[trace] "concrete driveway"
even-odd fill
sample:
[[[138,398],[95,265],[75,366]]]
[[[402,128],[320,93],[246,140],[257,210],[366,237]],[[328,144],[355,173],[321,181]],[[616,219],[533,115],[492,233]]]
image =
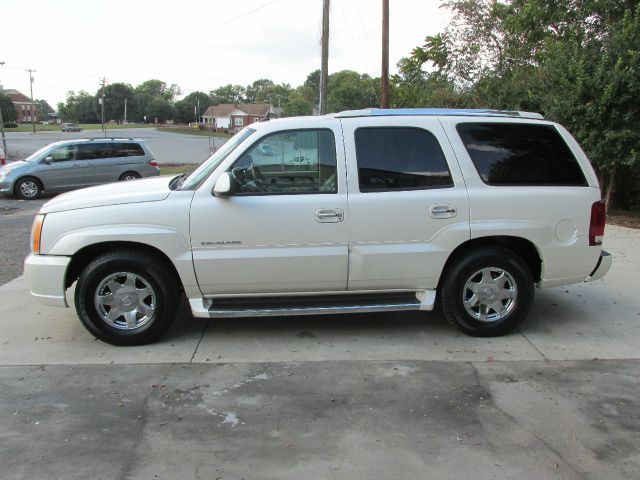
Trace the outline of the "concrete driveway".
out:
[[[608,226],[605,246],[615,257],[608,277],[595,283],[538,291],[533,312],[517,333],[497,339],[473,339],[453,331],[439,314],[400,314],[207,321],[193,319],[185,312],[162,342],[149,346],[117,349],[95,340],[82,328],[73,311],[43,307],[29,297],[22,277],[0,287],[0,366],[0,457],[4,478],[303,478],[326,479],[383,478],[625,479],[640,478],[640,296],[636,293],[640,269],[640,231]]]

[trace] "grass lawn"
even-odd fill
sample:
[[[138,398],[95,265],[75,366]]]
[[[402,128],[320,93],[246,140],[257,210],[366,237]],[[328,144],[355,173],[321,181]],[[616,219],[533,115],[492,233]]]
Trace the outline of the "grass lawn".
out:
[[[200,165],[194,164],[159,164],[160,171],[160,175],[176,175],[182,173],[189,172],[196,169]]]
[[[224,133],[212,131],[200,130],[196,128],[187,127],[164,128],[160,127],[159,126],[158,130],[164,132],[183,134],[193,135],[200,136],[213,137],[230,138],[232,135]]]
[[[124,125],[112,124],[107,124],[104,126],[108,129],[146,128],[155,128],[155,125],[149,124],[135,124],[132,123]],[[22,123],[16,128],[5,128],[5,132],[33,132],[32,125],[28,123]],[[36,131],[60,131],[60,125],[51,124],[51,125],[36,124]],[[80,127],[84,130],[101,130],[101,124],[80,124]]]

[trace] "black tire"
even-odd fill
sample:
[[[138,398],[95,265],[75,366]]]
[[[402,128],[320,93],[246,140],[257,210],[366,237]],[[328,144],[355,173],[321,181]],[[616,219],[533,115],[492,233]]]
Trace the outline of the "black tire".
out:
[[[88,264],[79,277],[75,292],[75,304],[77,313],[82,323],[93,336],[110,344],[123,346],[148,344],[158,339],[170,326],[176,315],[180,299],[180,291],[178,281],[173,273],[164,263],[153,256],[136,250],[118,250],[100,255]],[[110,314],[110,308],[100,305],[98,298],[107,298],[109,294],[113,294],[114,305],[139,305],[144,301],[148,309],[153,308],[153,313],[133,320],[137,326],[123,325],[126,321],[124,315],[111,322],[101,316]],[[123,290],[127,285],[119,285],[130,278],[134,278],[134,295],[126,299],[131,292],[119,291],[117,299],[114,292],[110,292],[108,285],[103,286],[105,281],[111,277]],[[141,291],[152,293],[145,297]],[[98,308],[104,310],[101,315]],[[116,306],[114,312],[119,313]],[[104,296],[99,297],[101,291]],[[142,314],[138,312],[135,316]]]
[[[130,171],[124,173],[119,177],[119,181],[129,181],[141,178],[141,175],[136,172]]]
[[[23,177],[16,182],[14,188],[14,192],[17,197],[24,200],[33,200],[38,199],[42,195],[43,189],[43,185],[37,178],[33,177]]]
[[[471,336],[482,337],[500,336],[509,333],[526,317],[533,303],[535,286],[532,274],[526,262],[513,251],[500,247],[483,247],[468,252],[455,260],[448,270],[440,292],[442,312],[450,323]],[[501,299],[501,293],[513,296],[515,286],[515,298]],[[469,312],[465,306],[465,298],[469,301]],[[491,279],[485,282],[485,274]],[[498,285],[503,282],[502,288]],[[491,305],[497,306],[494,310]]]

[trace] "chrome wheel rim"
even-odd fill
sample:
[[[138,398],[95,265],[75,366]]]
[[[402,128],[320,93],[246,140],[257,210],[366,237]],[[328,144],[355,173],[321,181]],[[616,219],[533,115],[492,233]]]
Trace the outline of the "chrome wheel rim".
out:
[[[156,309],[156,295],[154,290],[146,279],[140,275],[129,272],[119,272],[110,275],[102,280],[96,290],[94,297],[95,306],[99,315],[104,322],[113,327],[120,330],[132,330],[139,329],[149,323],[153,317]]]
[[[498,321],[507,316],[513,309],[517,301],[518,291],[516,283],[512,276],[503,269],[495,267],[488,267],[477,271],[469,277],[464,286],[462,296],[463,303],[466,311],[476,320],[487,323]]]
[[[21,183],[19,187],[21,194],[26,197],[33,197],[37,195],[39,188],[37,184],[33,181],[28,180]]]
[[[128,175],[122,178],[123,181],[128,181],[135,180],[139,177],[137,177],[133,175]]]

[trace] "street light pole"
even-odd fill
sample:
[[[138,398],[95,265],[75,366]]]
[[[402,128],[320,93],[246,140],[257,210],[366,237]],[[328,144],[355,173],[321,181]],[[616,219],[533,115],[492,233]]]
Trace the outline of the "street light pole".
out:
[[[33,95],[33,78],[32,74],[37,71],[32,69],[26,69],[29,73],[30,79],[30,84],[31,106],[31,110],[30,108],[31,116],[31,121],[34,135],[36,133],[35,120],[34,104]]]
[[[5,134],[4,127],[4,123],[2,113],[1,103],[0,105],[0,130],[2,138],[3,148],[3,152],[4,150],[5,157],[8,156],[8,150],[7,150]],[[0,66],[3,66],[5,62],[4,61],[0,61]],[[1,89],[0,93],[2,93]]]
[[[104,76],[102,79],[101,100],[100,98],[101,108],[101,121],[103,134],[106,139],[106,133],[104,117],[104,101],[105,99],[104,90],[106,79]]]

